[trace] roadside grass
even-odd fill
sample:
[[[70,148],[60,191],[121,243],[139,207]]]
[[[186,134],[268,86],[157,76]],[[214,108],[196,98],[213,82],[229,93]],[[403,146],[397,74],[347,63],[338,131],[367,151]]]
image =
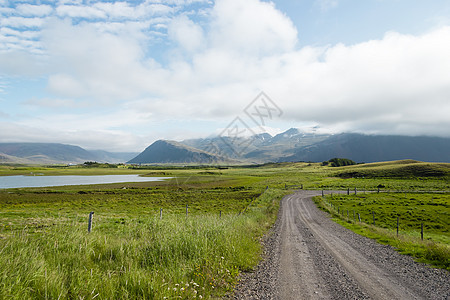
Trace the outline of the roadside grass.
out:
[[[276,220],[280,198],[301,186],[305,189],[345,190],[352,189],[375,191],[381,185],[381,194],[365,194],[331,199],[345,211],[358,208],[363,220],[370,223],[372,210],[384,212],[376,215],[376,226],[353,223],[342,216],[337,221],[351,229],[394,246],[402,253],[413,255],[420,260],[448,269],[449,220],[448,215],[449,204],[448,193],[417,194],[411,191],[449,191],[449,181],[447,176],[401,177],[378,176],[351,178],[338,176],[351,170],[366,171],[375,168],[395,169],[395,165],[402,166],[421,163],[402,161],[335,168],[325,167],[317,163],[289,163],[249,166],[170,168],[159,167],[107,168],[0,166],[0,175],[14,175],[36,173],[47,175],[91,175],[140,174],[144,176],[168,176],[173,178],[160,182],[118,183],[114,184],[0,190],[0,298],[60,298],[109,299],[114,298],[183,299],[220,297],[233,289],[239,272],[252,269],[261,257],[260,239]],[[397,239],[392,230],[396,214],[401,214],[401,236]],[[93,232],[87,234],[87,216],[90,211],[94,211]],[[425,241],[420,241],[420,224],[425,223]],[[409,191],[406,195],[392,191]],[[186,218],[186,204],[189,213]]]
[[[0,191],[0,298],[33,299],[65,299],[70,298],[95,299],[164,299],[184,299],[220,297],[233,290],[239,273],[253,268],[260,259],[261,250],[260,239],[275,221],[279,200],[287,191],[276,189],[265,190],[260,182],[264,177],[236,177],[190,176],[185,171],[188,181],[178,182],[145,183],[22,189]],[[93,231],[87,234],[87,213],[94,210]],[[185,204],[189,206],[189,215],[185,214]],[[163,216],[160,220],[159,208],[163,208]]]
[[[351,230],[361,235],[374,239],[383,244],[388,244],[394,247],[400,253],[412,256],[420,262],[427,263],[450,271],[450,228],[448,215],[450,208],[450,194],[444,194],[434,195],[426,194],[378,194],[373,193],[362,196],[349,195],[337,195],[313,198],[318,207],[330,213],[334,221]],[[397,236],[396,227],[397,218],[400,214],[400,221],[399,236]],[[422,221],[424,225],[424,240],[421,240],[421,225]],[[375,227],[373,223],[372,211],[376,211],[375,216]],[[358,212],[362,218],[360,223],[358,219]]]

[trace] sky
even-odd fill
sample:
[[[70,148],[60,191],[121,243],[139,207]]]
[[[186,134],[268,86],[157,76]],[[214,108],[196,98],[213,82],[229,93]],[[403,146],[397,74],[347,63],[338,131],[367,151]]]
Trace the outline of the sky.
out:
[[[0,142],[55,142],[111,151],[141,151],[157,139],[181,140],[230,133],[229,128],[249,128],[247,132],[275,134],[294,127],[310,132],[421,135],[450,137],[450,0],[276,0],[138,0],[134,1],[58,0],[0,0]]]

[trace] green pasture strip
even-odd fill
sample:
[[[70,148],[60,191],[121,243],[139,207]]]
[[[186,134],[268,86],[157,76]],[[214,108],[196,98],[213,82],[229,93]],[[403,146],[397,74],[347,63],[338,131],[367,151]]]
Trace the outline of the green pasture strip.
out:
[[[380,243],[392,245],[400,253],[413,256],[419,261],[450,270],[450,226],[448,217],[450,210],[450,194],[424,194],[416,193],[412,194],[396,193],[375,193],[363,195],[337,195],[313,198],[318,207],[330,213],[334,221],[355,232],[364,236],[375,239]],[[424,223],[424,240],[421,240],[421,223]],[[399,233],[397,237],[397,217],[399,217]],[[375,215],[375,225],[372,223]],[[358,212],[361,218],[359,223]]]
[[[160,182],[44,188],[14,189],[0,191],[0,292],[0,298],[33,299],[65,299],[69,298],[100,299],[179,299],[190,299],[201,296],[207,298],[222,296],[233,289],[239,272],[252,269],[260,258],[261,251],[260,238],[272,225],[277,215],[279,199],[288,191],[272,188],[265,190],[265,176],[236,175],[198,174],[197,170],[191,172],[182,170],[184,180]],[[92,233],[87,233],[87,220],[89,211],[94,211]],[[186,217],[186,203],[189,207]]]

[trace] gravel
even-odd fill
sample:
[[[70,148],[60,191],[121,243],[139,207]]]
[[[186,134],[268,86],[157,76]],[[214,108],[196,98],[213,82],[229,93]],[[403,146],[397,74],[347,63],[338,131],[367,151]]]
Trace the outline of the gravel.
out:
[[[373,240],[360,236],[330,220],[329,215],[317,209],[310,197],[321,193],[317,191],[302,191],[283,198],[275,225],[262,241],[264,248],[263,259],[253,272],[243,273],[233,295],[229,295],[228,298],[241,299],[437,299],[450,299],[450,274],[447,270],[435,269],[425,264],[415,262],[411,257],[399,254],[393,247],[379,244]]]

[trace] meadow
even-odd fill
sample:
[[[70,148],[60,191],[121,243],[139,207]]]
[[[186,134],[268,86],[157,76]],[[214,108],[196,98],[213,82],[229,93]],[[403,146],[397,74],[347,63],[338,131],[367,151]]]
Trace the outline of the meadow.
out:
[[[450,201],[448,193],[429,193],[449,190],[448,164],[431,164],[438,172],[424,173],[430,164],[403,161],[381,164],[371,164],[334,168],[315,163],[289,163],[248,166],[159,167],[129,168],[125,166],[88,168],[79,166],[57,167],[1,166],[0,175],[24,175],[33,172],[48,175],[77,175],[140,174],[146,176],[169,176],[174,178],[161,182],[149,182],[0,190],[0,298],[23,299],[135,299],[183,299],[220,297],[232,291],[240,272],[251,270],[259,261],[261,253],[261,239],[275,221],[280,198],[302,185],[305,189],[343,190],[352,189],[376,191],[381,185],[381,192],[352,195],[342,195],[316,199],[318,205],[325,209],[332,203],[342,211],[357,209],[364,221],[370,222],[372,210],[376,210],[376,226],[355,223],[330,210],[335,219],[355,231],[398,246],[399,238],[385,238],[393,232],[392,226],[397,215],[401,215],[401,232],[415,245],[422,243],[417,238],[417,223],[425,222],[426,244],[444,251],[444,255],[432,257],[426,260],[442,267],[448,259],[449,231],[448,216]],[[88,213],[94,211],[92,232],[87,232]]]

